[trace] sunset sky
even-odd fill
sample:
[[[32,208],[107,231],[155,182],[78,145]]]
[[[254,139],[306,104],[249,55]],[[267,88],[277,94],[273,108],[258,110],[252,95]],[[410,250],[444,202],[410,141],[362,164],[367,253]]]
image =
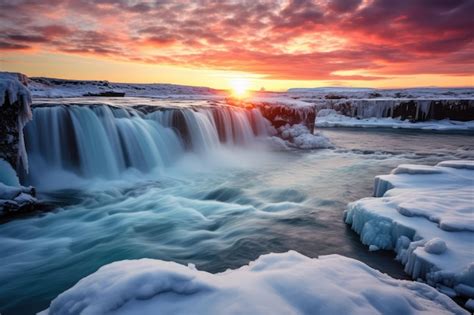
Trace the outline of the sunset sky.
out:
[[[103,79],[118,82],[159,82],[227,88],[232,80],[243,78],[249,80],[251,89],[284,90],[291,87],[311,87],[336,85],[378,87],[447,86],[474,86],[474,0],[330,0],[308,1],[189,1],[35,0],[0,0],[0,70],[23,72],[30,76],[44,76],[74,79]]]

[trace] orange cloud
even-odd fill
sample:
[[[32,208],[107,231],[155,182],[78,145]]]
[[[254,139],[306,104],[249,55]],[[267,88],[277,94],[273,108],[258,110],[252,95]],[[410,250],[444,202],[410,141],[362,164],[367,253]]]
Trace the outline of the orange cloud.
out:
[[[272,79],[300,80],[378,80],[396,75],[441,74],[472,76],[474,55],[474,2],[469,0],[436,1],[388,0],[336,0],[306,1],[296,0],[284,2],[263,1],[241,2],[231,1],[167,2],[157,1],[67,0],[38,0],[0,3],[0,50],[9,51],[31,49],[80,55],[107,57],[116,60],[187,67],[251,72]],[[351,72],[365,75],[338,75],[338,73]],[[322,42],[325,38],[332,43]]]

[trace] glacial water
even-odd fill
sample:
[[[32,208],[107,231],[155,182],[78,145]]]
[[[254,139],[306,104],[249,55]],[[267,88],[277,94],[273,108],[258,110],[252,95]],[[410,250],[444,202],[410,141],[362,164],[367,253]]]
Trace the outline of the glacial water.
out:
[[[96,108],[89,112],[76,108],[65,113],[64,109],[35,110],[35,120],[26,134],[31,163],[37,167],[28,180],[39,186],[40,196],[58,206],[51,212],[32,215],[0,224],[0,314],[32,314],[46,308],[52,299],[101,266],[114,261],[146,257],[195,264],[198,269],[214,272],[240,267],[264,253],[294,250],[311,257],[335,253],[353,257],[395,277],[406,278],[391,252],[369,252],[356,235],[342,222],[342,214],[347,203],[372,194],[374,175],[386,173],[401,163],[434,164],[445,159],[474,158],[474,143],[470,134],[442,134],[412,131],[329,129],[322,131],[335,145],[335,149],[313,150],[275,149],[267,144],[268,130],[261,118],[227,112],[218,114],[207,111],[187,112],[178,119],[160,113],[148,118]],[[191,133],[173,128],[173,121],[186,120],[186,127],[195,128]],[[35,129],[35,125],[43,124],[49,127]],[[155,135],[144,139],[142,135]]]

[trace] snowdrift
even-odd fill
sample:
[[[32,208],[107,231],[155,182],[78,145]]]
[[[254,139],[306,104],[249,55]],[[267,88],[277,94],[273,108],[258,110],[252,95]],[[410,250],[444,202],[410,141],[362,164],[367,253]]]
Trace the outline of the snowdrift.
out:
[[[282,254],[270,254],[262,256],[247,266],[217,274],[212,274],[197,270],[193,265],[185,266],[170,262],[148,259],[121,261],[106,265],[93,274],[81,280],[73,287],[57,297],[41,315],[66,315],[81,314],[85,315],[114,314],[251,314],[361,314],[468,314],[446,296],[424,284],[416,282],[397,280],[379,272],[358,261],[337,255],[322,256],[317,259],[311,259],[296,252],[292,251]]]

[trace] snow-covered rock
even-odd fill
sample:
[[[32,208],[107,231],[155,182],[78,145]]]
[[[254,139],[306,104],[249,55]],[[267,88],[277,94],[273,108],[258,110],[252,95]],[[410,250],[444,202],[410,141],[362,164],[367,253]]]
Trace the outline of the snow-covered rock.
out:
[[[18,167],[21,162],[25,170],[28,171],[28,161],[25,146],[23,132],[23,128],[32,118],[32,114],[30,106],[32,102],[30,93],[28,89],[25,85],[27,80],[26,76],[16,73],[0,72],[0,158],[3,158],[16,168]]]
[[[0,159],[0,216],[14,212],[29,210],[35,206],[38,202],[35,197],[36,193],[34,188],[21,186],[19,180],[15,171],[7,161]]]
[[[112,96],[151,97],[170,98],[189,99],[212,98],[216,97],[223,98],[220,91],[205,87],[198,87],[170,84],[146,84],[116,83],[105,81],[79,80],[71,80],[39,77],[29,79],[29,87],[33,97],[56,98],[78,97],[89,96]]]
[[[421,278],[444,292],[451,290],[453,294],[474,298],[474,176],[473,161],[446,161],[434,166],[401,165],[390,174],[375,177],[374,198],[365,198],[349,204],[345,214],[345,222],[351,225],[353,230],[360,234],[361,240],[364,244],[395,251],[400,262],[405,265],[405,271],[415,279]]]
[[[288,253],[264,255],[248,265],[237,269],[215,274],[197,270],[194,265],[185,266],[172,262],[148,259],[119,261],[102,267],[98,271],[79,281],[76,285],[53,300],[49,308],[39,314],[46,315],[60,315],[142,314],[275,314],[395,314],[468,314],[449,298],[424,284],[416,282],[397,280],[379,272],[356,260],[337,255],[322,256],[317,259],[312,259],[290,250]]]
[[[27,84],[28,78],[22,74],[16,73],[12,73],[0,72],[0,215],[27,209],[36,203],[34,188],[21,186],[16,171],[22,166],[27,173],[28,171],[28,162],[23,133],[23,129],[27,122],[32,119],[31,104],[31,95],[25,84]]]
[[[278,127],[279,136],[286,141],[287,146],[303,149],[331,148],[334,147],[333,146],[329,139],[319,132],[311,133],[309,129],[303,124],[299,124],[291,125],[288,124],[279,128]]]

